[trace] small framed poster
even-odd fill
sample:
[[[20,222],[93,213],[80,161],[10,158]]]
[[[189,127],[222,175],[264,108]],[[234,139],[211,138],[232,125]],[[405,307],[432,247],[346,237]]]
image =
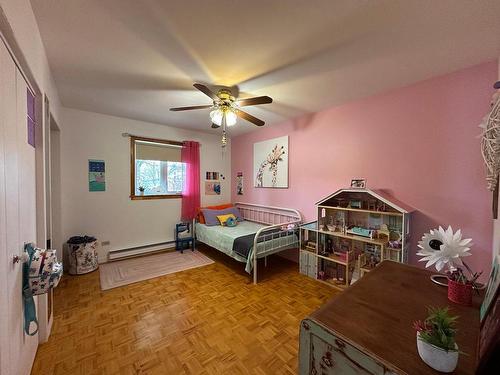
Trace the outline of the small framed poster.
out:
[[[207,170],[206,175],[206,180],[219,180],[219,172],[208,172]]]
[[[238,172],[237,175],[236,180],[237,178],[236,193],[238,195],[243,195],[243,174],[242,172]]]
[[[351,180],[351,188],[355,188],[364,189],[366,188],[366,179],[357,178]]]
[[[206,181],[205,184],[205,195],[220,195],[221,193],[221,186],[219,181]]]
[[[95,160],[89,159],[88,163],[89,185],[89,191],[92,192],[105,191],[105,162],[102,160]]]

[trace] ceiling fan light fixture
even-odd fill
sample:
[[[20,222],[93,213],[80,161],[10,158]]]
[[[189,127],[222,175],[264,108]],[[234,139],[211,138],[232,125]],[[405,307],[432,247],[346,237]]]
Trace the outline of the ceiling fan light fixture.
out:
[[[218,107],[210,112],[210,118],[212,122],[213,123],[217,125],[221,126],[223,121],[223,117],[225,117],[226,123],[226,125],[230,127],[231,126],[235,125],[237,121],[237,117],[236,112],[233,108],[229,107]]]
[[[181,111],[205,109],[211,108],[210,117],[212,121],[211,128],[227,127],[234,126],[239,118],[249,122],[257,126],[261,126],[266,125],[264,121],[240,109],[242,107],[252,106],[272,103],[274,101],[268,96],[262,96],[238,99],[232,93],[231,88],[222,88],[215,92],[204,84],[196,83],[193,86],[204,94],[212,99],[212,105],[201,105],[178,107],[170,108],[171,111]]]

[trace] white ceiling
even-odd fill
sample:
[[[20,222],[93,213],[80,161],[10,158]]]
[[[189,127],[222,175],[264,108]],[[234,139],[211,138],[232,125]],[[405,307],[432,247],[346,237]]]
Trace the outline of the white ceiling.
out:
[[[500,57],[500,0],[395,0],[391,1],[331,0],[265,0],[260,1],[226,0],[70,0],[31,0],[47,52],[50,66],[64,106],[169,125],[212,132],[207,110],[184,112],[169,112],[170,107],[211,103],[210,99],[192,87],[193,82],[222,85],[238,85],[242,96],[270,95],[275,103],[258,107],[248,107],[248,112],[266,121],[270,126],[296,116],[452,71]],[[241,120],[230,130],[233,135],[256,129],[253,124]]]

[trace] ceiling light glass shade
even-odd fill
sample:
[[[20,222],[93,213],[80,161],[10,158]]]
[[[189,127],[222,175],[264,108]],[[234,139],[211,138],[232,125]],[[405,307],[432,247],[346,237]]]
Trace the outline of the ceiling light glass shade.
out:
[[[222,107],[224,108],[219,108],[215,109],[210,112],[210,116],[212,123],[217,124],[215,125],[221,126],[223,121],[223,117],[225,116],[226,124],[227,126],[231,126],[235,125],[237,120],[237,116],[235,110],[231,108],[227,107],[226,108]]]
[[[237,116],[234,110],[232,109],[230,109],[225,112],[226,120],[226,124],[227,126],[231,126],[235,125],[237,120]]]
[[[215,125],[221,126],[222,124],[223,112],[222,110],[218,108],[210,112],[210,116],[212,123],[217,124]]]

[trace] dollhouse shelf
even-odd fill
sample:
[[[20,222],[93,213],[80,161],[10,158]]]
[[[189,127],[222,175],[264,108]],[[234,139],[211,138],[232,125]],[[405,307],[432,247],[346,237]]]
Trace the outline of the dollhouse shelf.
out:
[[[369,213],[377,215],[386,215],[399,216],[403,216],[403,214],[399,212],[395,212],[381,211],[373,210],[361,209],[342,207],[336,207],[324,206],[320,205],[317,207],[322,208],[334,209],[336,210],[343,211],[358,212]]]
[[[336,232],[326,231],[320,230],[319,233],[321,233],[337,237],[368,243],[381,246],[385,246],[387,243],[387,241],[376,239],[371,239],[366,237],[340,233],[342,232]]]
[[[335,279],[321,280],[318,279],[317,281],[321,283],[325,284],[340,290],[344,290],[348,287],[345,284],[340,281],[336,281]]]
[[[337,255],[324,256],[319,254],[317,256],[320,258],[339,264],[346,266],[348,263],[344,258]]]
[[[409,246],[409,227],[412,208],[380,191],[364,189],[341,189],[316,203],[317,208],[318,220],[304,224],[300,228],[300,272],[323,283],[343,290],[365,274],[375,269],[378,264],[387,259],[403,263],[407,263]],[[368,233],[373,234],[372,238],[346,233],[352,227],[357,227]],[[323,230],[328,228],[333,230]]]

